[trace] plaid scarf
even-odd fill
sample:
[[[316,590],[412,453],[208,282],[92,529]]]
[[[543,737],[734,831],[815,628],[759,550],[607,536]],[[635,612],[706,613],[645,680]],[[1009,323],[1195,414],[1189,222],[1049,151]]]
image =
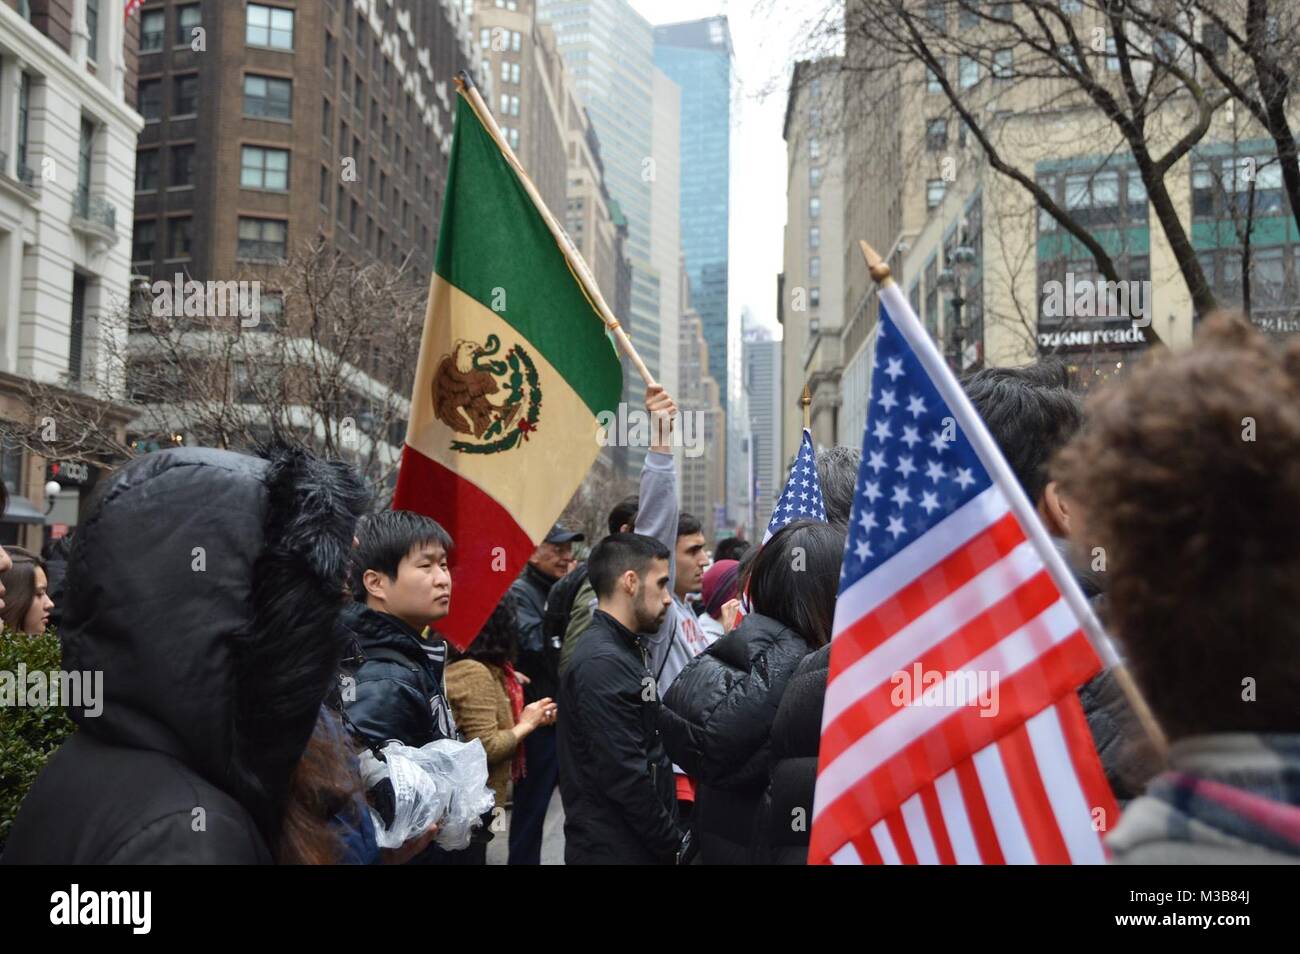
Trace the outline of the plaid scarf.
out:
[[[1300,862],[1300,735],[1235,733],[1200,736],[1181,740],[1170,749],[1171,770],[1152,780],[1145,795],[1132,803],[1108,843],[1116,856],[1160,842],[1218,850],[1233,850],[1247,859],[1255,856]]]

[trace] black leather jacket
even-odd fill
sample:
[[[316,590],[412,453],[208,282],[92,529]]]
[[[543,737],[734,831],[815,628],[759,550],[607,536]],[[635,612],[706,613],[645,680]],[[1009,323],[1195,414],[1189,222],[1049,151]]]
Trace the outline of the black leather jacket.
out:
[[[681,844],[672,768],[656,727],[659,703],[643,640],[603,611],[597,610],[562,676],[563,709],[558,724],[559,782],[565,810],[565,864],[673,864]]]
[[[356,685],[344,683],[343,702],[348,722],[371,744],[381,746],[391,739],[416,747],[444,738],[457,738],[444,686],[445,644],[440,645],[442,661],[430,658],[418,632],[395,617],[372,610],[360,603],[352,603],[341,615],[339,624],[355,642],[361,661],[351,674]],[[441,638],[434,634],[432,638],[441,644]]]

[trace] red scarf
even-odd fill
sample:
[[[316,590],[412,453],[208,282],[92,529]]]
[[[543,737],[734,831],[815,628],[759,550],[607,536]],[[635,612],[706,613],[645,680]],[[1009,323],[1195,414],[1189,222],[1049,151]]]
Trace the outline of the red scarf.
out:
[[[524,705],[524,699],[523,688],[516,677],[516,673],[512,664],[507,661],[503,666],[505,687],[510,700],[513,722],[518,725]],[[518,783],[526,774],[525,749],[522,740],[516,747],[512,765],[512,780]]]

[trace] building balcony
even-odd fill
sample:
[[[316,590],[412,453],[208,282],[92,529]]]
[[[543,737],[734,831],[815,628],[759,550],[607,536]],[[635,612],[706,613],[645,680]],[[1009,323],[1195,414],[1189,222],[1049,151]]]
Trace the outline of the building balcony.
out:
[[[74,229],[101,241],[106,247],[111,245],[117,241],[116,216],[116,207],[99,196],[86,189],[79,189],[74,198],[73,218],[71,223]]]

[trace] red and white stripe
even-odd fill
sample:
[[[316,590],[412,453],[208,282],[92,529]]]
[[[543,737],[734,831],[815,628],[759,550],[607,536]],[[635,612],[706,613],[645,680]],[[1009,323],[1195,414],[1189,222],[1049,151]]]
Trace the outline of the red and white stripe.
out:
[[[1100,665],[1076,614],[1057,586],[997,483],[839,595],[824,714],[810,861],[886,863],[1078,863],[1103,861],[1099,830],[1114,823],[1116,810],[1073,689],[1097,672]],[[895,705],[892,677],[919,662],[923,671],[955,674],[985,672],[997,678],[999,708],[995,716],[977,706]]]
[[[124,19],[129,19],[132,14],[144,4],[145,0],[126,0]]]

